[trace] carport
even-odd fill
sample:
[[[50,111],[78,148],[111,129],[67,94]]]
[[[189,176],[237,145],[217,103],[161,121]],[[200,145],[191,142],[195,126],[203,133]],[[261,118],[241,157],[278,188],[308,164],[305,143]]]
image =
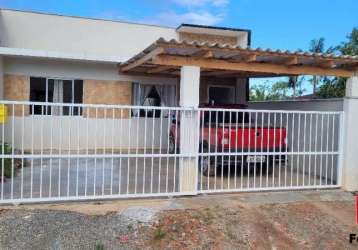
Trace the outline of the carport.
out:
[[[358,190],[358,170],[353,166],[357,160],[355,141],[358,137],[355,127],[358,122],[358,78],[357,74],[358,68],[358,58],[353,56],[341,56],[330,54],[282,51],[278,50],[242,48],[225,44],[202,42],[191,42],[159,39],[143,51],[126,62],[119,65],[120,72],[130,74],[172,76],[180,79],[180,106],[188,108],[197,108],[199,104],[200,77],[215,77],[219,78],[236,77],[263,77],[301,75],[309,75],[332,76],[349,78],[347,82],[344,110],[341,114],[303,113],[298,112],[298,121],[295,117],[290,127],[294,136],[298,138],[298,156],[300,152],[300,146],[299,137],[304,136],[299,132],[302,125],[311,132],[316,127],[316,132],[305,133],[304,137],[334,137],[331,149],[337,159],[331,160],[336,162],[336,179],[334,187],[343,187],[348,190]],[[194,154],[200,146],[199,142],[193,144],[191,138],[200,138],[199,131],[194,128],[198,125],[195,118],[182,118],[180,131],[181,135],[180,150],[188,154]],[[180,169],[181,182],[181,191],[195,191],[197,182],[196,161],[196,157],[184,157]],[[316,122],[306,122],[307,116],[316,115]],[[311,145],[308,149],[303,146],[304,154],[311,154]],[[287,114],[286,120],[281,119],[281,124],[291,118],[294,114]],[[277,110],[274,115],[282,114],[285,110]],[[327,151],[329,151],[328,143],[329,138],[320,144],[327,144]],[[333,119],[330,123],[330,115],[339,115]],[[259,110],[255,112],[261,112],[263,117],[266,110]],[[323,127],[317,126],[319,118]],[[313,128],[308,129],[307,124],[313,124]],[[293,189],[292,181],[290,186],[284,188]],[[208,191],[213,191],[208,185]],[[323,133],[317,135],[317,131]],[[312,154],[318,154],[318,150]],[[299,184],[296,188],[302,188]],[[218,191],[224,191],[220,187]],[[319,144],[316,139],[315,145]],[[322,117],[328,114],[327,118]]]

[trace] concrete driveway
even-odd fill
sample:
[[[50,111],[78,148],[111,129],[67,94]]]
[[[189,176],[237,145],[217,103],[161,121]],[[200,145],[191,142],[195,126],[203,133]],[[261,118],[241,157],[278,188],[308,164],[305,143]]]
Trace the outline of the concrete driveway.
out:
[[[18,171],[17,175],[13,180],[9,179],[4,183],[3,195],[4,199],[30,198],[32,193],[33,198],[88,196],[103,196],[118,195],[158,193],[169,193],[174,194],[179,192],[179,160],[172,157],[156,158],[148,158],[96,159],[62,159],[42,160],[38,159],[28,162],[27,167]],[[250,172],[246,166],[241,172],[241,165],[226,167],[224,169],[218,168],[216,176],[209,177],[199,174],[198,183],[198,188],[204,192],[216,190],[259,188],[270,188],[275,187],[335,184],[331,179],[315,176],[296,169],[296,165],[277,163],[269,174],[259,168],[255,171],[249,166]],[[321,170],[317,169],[317,173]]]

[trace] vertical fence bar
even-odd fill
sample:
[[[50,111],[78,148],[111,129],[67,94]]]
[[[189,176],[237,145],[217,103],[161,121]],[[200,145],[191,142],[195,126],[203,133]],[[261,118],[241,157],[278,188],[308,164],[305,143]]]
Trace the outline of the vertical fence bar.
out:
[[[121,192],[122,176],[122,157],[120,157],[119,162],[119,171],[118,175],[119,175],[118,193],[120,196]],[[120,111],[120,130],[119,134],[122,136],[124,135],[123,132],[123,108],[121,108]],[[123,145],[122,140],[120,140],[119,151],[120,156],[122,153],[122,149]]]
[[[211,149],[212,142],[211,139],[212,128],[211,127],[211,111],[207,111],[207,112],[209,115],[209,125],[208,134],[209,132],[208,139],[208,152],[212,152]],[[216,172],[216,166],[212,166],[212,159],[209,155],[208,157],[209,165],[207,179],[207,189],[210,189],[210,174],[212,170],[213,167]]]
[[[263,111],[261,114],[261,140],[260,147],[261,145],[260,150],[262,154],[264,151],[264,124],[265,114]],[[263,165],[264,163],[262,160],[260,163],[260,188],[262,188],[263,169]],[[269,161],[268,156],[266,156],[266,161]]]
[[[85,148],[86,152],[85,167],[85,194],[84,192],[85,197],[87,197],[88,181],[88,164],[89,146],[89,125],[90,109],[88,106],[86,109],[86,150]]]
[[[114,162],[114,146],[115,148],[114,142],[115,138],[114,140],[116,134],[114,128],[115,130],[115,113],[116,109],[114,108],[112,108],[112,115],[111,138],[111,152],[112,156],[111,161],[111,168],[110,185],[110,195],[113,195],[113,180]]]
[[[107,116],[106,118],[107,113],[107,109],[105,108],[103,108],[103,120],[102,118],[103,126],[103,144],[102,153],[105,154],[106,154],[106,130]],[[102,159],[102,197],[105,193],[105,160],[107,159],[103,158]]]
[[[309,152],[313,153],[312,144],[313,139],[312,136],[312,125],[313,115],[311,112],[310,117],[309,134]],[[309,162],[308,169],[309,169],[308,172],[308,184],[310,187],[311,183],[311,162],[312,158],[310,153],[308,157]]]
[[[329,184],[333,185],[334,184],[333,182],[334,174],[333,176],[334,170],[334,153],[333,153],[335,150],[335,116],[337,115],[332,115],[332,136],[331,153],[332,151],[331,158],[331,183]]]
[[[235,139],[234,137],[235,143],[235,160],[235,164],[234,175],[235,177],[234,182],[234,186],[236,190],[237,188],[237,163],[238,143],[238,136],[239,138],[238,129],[239,117],[239,113],[240,112],[236,111],[235,115]],[[210,142],[210,139],[209,140]]]
[[[15,106],[16,105],[12,104],[12,118],[11,135],[11,146],[12,144],[11,151],[11,199],[13,199],[14,191],[14,156],[14,151],[15,145],[14,147],[14,142],[15,118]]]
[[[24,198],[23,193],[24,195],[24,158],[23,158],[25,153],[24,152],[24,146],[25,128],[25,123],[24,125],[25,115],[24,104],[21,105],[22,109],[22,117],[21,115],[22,125],[21,142],[21,152],[22,156],[21,161],[21,193],[20,198],[22,199]],[[51,187],[51,183],[50,181],[50,185]]]
[[[144,122],[145,123],[144,128],[144,154],[148,153],[147,152],[147,148],[146,150],[147,144],[147,119],[148,115],[147,109],[145,109],[145,113]],[[143,193],[145,193],[146,178],[146,162],[147,158],[146,157],[142,160],[144,160],[143,165]]]
[[[337,165],[338,169],[337,173],[337,178],[338,186],[342,186],[343,172],[344,154],[344,147],[343,149],[344,141],[344,137],[345,117],[346,114],[343,112],[341,112],[339,116],[340,119],[339,124],[339,138],[338,149],[339,155]]]
[[[3,123],[2,126],[2,142],[1,140],[2,147],[1,152],[2,150],[2,156],[1,163],[2,161],[1,170],[1,200],[4,200],[4,190],[5,172],[5,161],[4,157],[5,151],[5,123]]]
[[[136,195],[137,191],[137,182],[138,176],[137,178],[138,172],[138,164],[139,142],[139,114],[136,119],[137,126],[136,127],[136,146],[135,155],[136,153],[135,162],[135,175],[134,192]],[[131,113],[135,111],[133,109],[133,111]]]
[[[95,129],[94,134],[95,138],[94,143],[94,154],[97,155],[97,149],[98,127],[98,109],[99,108],[95,107]],[[96,196],[96,187],[97,169],[97,157],[95,157],[94,162],[93,185],[93,196]]]
[[[324,116],[325,115],[321,114],[321,121],[320,138],[321,138],[320,143],[321,148],[320,151],[320,172],[319,176],[320,180],[320,185],[322,185],[322,176],[323,160],[323,137],[324,121]]]
[[[326,115],[326,121],[327,119],[326,128],[326,147],[325,164],[325,185],[329,184],[328,183],[328,168],[329,148],[329,130],[330,126],[329,117],[331,115],[327,114]],[[331,135],[332,137],[332,134]]]
[[[182,115],[177,109],[175,112],[175,137],[174,154],[176,155],[178,150],[177,146],[178,132],[178,124],[179,114]],[[173,192],[177,191],[176,190],[176,178],[177,160],[177,156],[174,156],[174,163],[173,180]]]
[[[78,106],[77,112],[78,112],[76,117],[77,123],[77,155],[79,155],[80,155],[80,130],[80,111]],[[76,197],[80,196],[79,195],[79,160],[78,156],[77,156],[76,163]]]

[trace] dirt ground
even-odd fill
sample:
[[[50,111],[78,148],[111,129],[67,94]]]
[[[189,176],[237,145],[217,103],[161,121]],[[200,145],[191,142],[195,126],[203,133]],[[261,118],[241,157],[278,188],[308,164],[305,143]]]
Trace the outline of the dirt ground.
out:
[[[316,191],[275,192],[235,194],[229,195],[210,195],[186,198],[147,200],[118,201],[40,205],[31,205],[12,207],[2,207],[0,214],[0,249],[358,249],[358,243],[349,244],[349,233],[358,233],[358,227],[355,223],[355,212],[354,195],[338,190],[324,191]]]

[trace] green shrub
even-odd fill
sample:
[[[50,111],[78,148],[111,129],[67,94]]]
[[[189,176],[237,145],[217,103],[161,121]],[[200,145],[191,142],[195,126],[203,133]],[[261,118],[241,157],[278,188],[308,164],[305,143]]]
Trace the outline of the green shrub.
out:
[[[0,173],[2,173],[2,169],[4,168],[4,176],[8,178],[11,178],[12,174],[12,164],[11,159],[7,158],[7,159],[0,158],[0,163],[1,169],[0,167],[1,172]],[[11,154],[12,150],[12,148],[6,143],[1,143],[0,146],[0,154],[4,153],[5,154]],[[16,173],[15,168],[14,170],[14,176]]]
[[[95,247],[95,250],[105,250],[105,248],[103,244],[101,243],[97,243]]]
[[[154,238],[155,240],[159,240],[163,239],[166,235],[166,231],[163,229],[159,227],[160,228],[155,229],[154,234]]]

